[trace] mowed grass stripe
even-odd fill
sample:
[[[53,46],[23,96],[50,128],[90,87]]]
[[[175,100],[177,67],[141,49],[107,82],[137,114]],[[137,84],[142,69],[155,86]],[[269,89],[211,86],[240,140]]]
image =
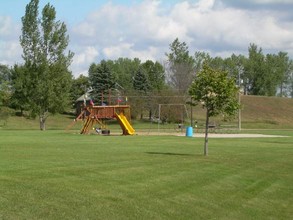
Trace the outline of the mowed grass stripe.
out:
[[[203,146],[203,139],[195,138],[160,136],[114,136],[80,135],[58,131],[48,131],[44,132],[34,131],[2,131],[0,137],[0,219],[137,219],[254,219],[289,219],[292,214],[292,141],[292,137],[284,138],[222,139],[210,139],[209,144],[209,157],[202,156]]]

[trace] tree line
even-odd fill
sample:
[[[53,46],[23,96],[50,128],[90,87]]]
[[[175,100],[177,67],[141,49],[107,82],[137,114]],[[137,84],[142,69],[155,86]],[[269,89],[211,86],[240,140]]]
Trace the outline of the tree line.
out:
[[[177,38],[171,43],[164,62],[148,60],[143,62],[138,58],[121,58],[114,60],[103,60],[91,64],[88,69],[88,76],[81,75],[75,79],[69,69],[74,54],[67,49],[69,39],[65,23],[57,20],[55,8],[48,3],[39,14],[39,0],[31,0],[25,10],[25,14],[22,18],[22,33],[20,37],[20,43],[23,49],[23,64],[16,64],[11,67],[0,64],[0,108],[4,106],[19,110],[22,114],[25,110],[33,117],[38,116],[40,121],[40,129],[45,130],[45,121],[49,114],[64,111],[74,103],[77,98],[90,90],[92,97],[97,103],[101,103],[101,97],[113,94],[127,96],[130,103],[136,107],[131,109],[135,117],[142,117],[147,110],[152,117],[154,106],[160,103],[181,102],[185,103],[188,97],[188,90],[197,74],[202,70],[205,65],[217,70],[226,71],[229,77],[233,77],[243,94],[251,95],[293,97],[293,63],[286,52],[281,51],[276,54],[264,54],[261,47],[251,43],[248,48],[248,56],[234,54],[226,58],[210,56],[208,52],[196,51],[192,55],[189,51],[188,45]]]

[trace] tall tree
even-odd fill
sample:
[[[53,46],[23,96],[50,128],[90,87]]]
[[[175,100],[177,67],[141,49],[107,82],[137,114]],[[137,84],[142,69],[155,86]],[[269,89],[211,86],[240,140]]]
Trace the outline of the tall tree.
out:
[[[141,64],[141,61],[137,58],[132,59],[126,58],[118,58],[118,59],[114,61],[113,68],[113,74],[114,74],[117,81],[125,90],[132,90],[133,88],[133,80],[132,80],[135,74],[138,70]]]
[[[90,87],[89,78],[87,76],[81,75],[78,78],[74,79],[73,80],[71,90],[71,98],[73,104],[80,96],[84,94],[88,91]]]
[[[147,76],[150,86],[150,90],[155,91],[159,91],[163,89],[165,84],[165,73],[164,68],[160,63],[156,61],[155,64],[153,61],[149,60],[148,60],[140,66],[143,68]]]
[[[41,130],[45,130],[45,122],[50,113],[62,112],[69,102],[69,94],[72,76],[68,68],[72,61],[73,53],[71,52],[66,52],[69,40],[69,36],[66,34],[67,30],[65,23],[56,20],[56,13],[55,9],[52,5],[48,4],[43,8],[41,18],[39,18],[39,0],[31,0],[29,4],[26,7],[25,14],[22,18],[22,34],[20,37],[20,43],[23,49],[24,66],[27,80],[26,89],[28,93],[28,102],[32,115],[37,115],[39,118]]]
[[[27,68],[23,65],[19,65],[15,64],[12,70],[12,90],[11,107],[13,108],[21,111],[21,115],[23,115],[23,111],[25,110],[29,110],[29,95],[31,94],[29,90],[29,79],[28,75],[29,75]]]
[[[11,69],[6,65],[4,65],[0,64],[0,83],[4,81],[10,81],[11,77]]]
[[[0,107],[1,105],[8,106],[9,104],[9,103],[11,96],[11,71],[9,67],[5,65],[0,64]]]
[[[249,56],[245,63],[244,68],[244,75],[243,73],[244,81],[244,86],[246,91],[251,95],[265,95],[266,93],[265,89],[266,75],[265,57],[262,51],[262,48],[258,48],[258,46],[254,44],[250,44],[250,46],[248,50],[249,54]]]
[[[232,54],[231,57],[224,59],[224,66],[223,70],[228,72],[230,77],[231,77],[235,78],[236,82],[237,85],[240,90],[240,92],[244,92],[243,87],[243,81],[242,76],[243,78],[244,64],[246,59],[243,55],[239,55],[237,56],[234,54]]]
[[[293,68],[293,61],[291,60],[286,52],[279,52],[277,56],[278,64],[277,73],[279,85],[280,92],[280,96],[287,96],[288,94],[287,88],[290,83],[290,75],[292,74]]]
[[[166,88],[165,77],[165,70],[163,66],[158,62],[154,62],[150,60],[145,61],[147,62],[142,63],[141,67],[144,71],[148,80],[148,85],[149,85],[147,98],[146,98],[144,103],[145,107],[149,110],[149,119],[151,119],[152,118],[154,109],[156,109],[159,103],[158,95],[162,95],[162,90]]]
[[[194,55],[194,65],[195,73],[196,73],[202,70],[204,62],[205,63],[209,63],[212,59],[212,58],[208,53],[201,51],[196,51]]]
[[[146,99],[147,96],[148,98],[151,90],[151,85],[148,77],[145,70],[142,67],[138,69],[138,70],[133,78],[133,86],[135,94],[136,94],[134,98],[133,96],[132,102],[134,105],[137,112],[140,113],[140,117],[142,120],[144,111],[149,105],[149,99]]]
[[[293,62],[292,64],[291,68],[292,67],[291,71],[289,75],[288,86],[288,93],[291,98],[293,98]]]
[[[140,68],[136,73],[133,79],[133,86],[134,90],[138,91],[144,94],[145,94],[150,90],[151,86],[148,78],[144,69],[142,68]]]
[[[266,57],[265,65],[266,69],[266,76],[265,81],[263,85],[265,93],[265,95],[269,96],[273,96],[276,95],[278,85],[279,86],[283,80],[282,81],[285,72],[284,68],[284,64],[278,55],[272,54],[267,54]]]
[[[194,61],[193,57],[189,55],[188,47],[186,43],[184,42],[181,43],[177,37],[169,46],[171,51],[170,53],[166,53],[167,59],[167,64],[166,69],[168,73],[168,80],[170,85],[176,90],[180,93],[182,94],[186,93],[194,75]]]
[[[115,78],[112,70],[107,62],[108,61],[103,60],[98,64],[92,64],[89,69],[89,76],[90,84],[93,90],[93,98],[99,103],[101,103],[103,98],[110,93],[111,90],[115,88]]]
[[[189,89],[189,93],[191,97],[193,103],[196,105],[200,104],[204,108],[206,109],[206,121],[205,134],[204,151],[204,155],[208,155],[208,136],[209,118],[221,114],[229,116],[232,116],[236,114],[239,107],[237,96],[238,90],[235,83],[235,79],[228,77],[228,72],[212,69],[208,65],[204,65],[202,70],[196,76]]]

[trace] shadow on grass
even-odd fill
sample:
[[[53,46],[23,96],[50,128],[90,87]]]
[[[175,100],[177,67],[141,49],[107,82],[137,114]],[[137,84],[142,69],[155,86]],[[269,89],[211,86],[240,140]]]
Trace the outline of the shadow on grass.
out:
[[[157,155],[162,155],[177,156],[196,156],[194,154],[190,154],[176,153],[162,152],[145,152],[146,154]]]

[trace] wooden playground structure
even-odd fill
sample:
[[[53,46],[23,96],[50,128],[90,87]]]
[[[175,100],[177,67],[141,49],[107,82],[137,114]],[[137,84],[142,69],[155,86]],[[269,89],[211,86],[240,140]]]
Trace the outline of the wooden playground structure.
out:
[[[91,105],[83,108],[83,109],[79,115],[70,126],[69,124],[68,128],[69,128],[73,126],[75,122],[79,121],[83,121],[83,126],[80,132],[80,134],[88,134],[97,123],[99,126],[99,130],[101,129],[102,135],[104,130],[107,132],[103,134],[109,134],[110,130],[106,130],[106,126],[104,122],[105,120],[110,119],[115,119],[118,121],[121,128],[123,132],[123,135],[132,135],[136,134],[134,129],[130,123],[130,106],[128,105],[117,105],[101,106],[97,106]]]

